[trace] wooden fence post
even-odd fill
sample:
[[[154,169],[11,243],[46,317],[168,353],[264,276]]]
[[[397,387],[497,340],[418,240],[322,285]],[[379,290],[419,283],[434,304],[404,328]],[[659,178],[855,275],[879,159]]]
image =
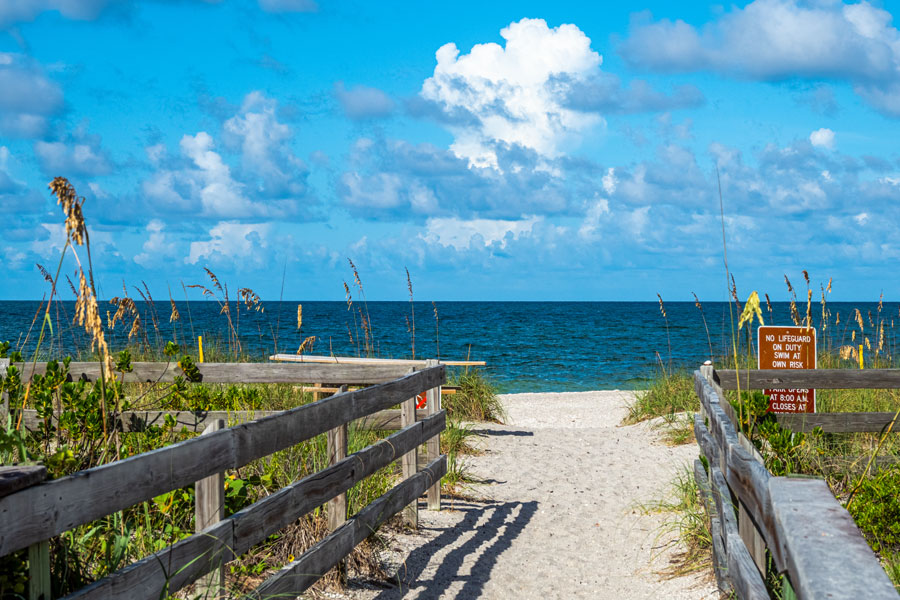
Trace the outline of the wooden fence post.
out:
[[[28,547],[28,600],[50,600],[51,596],[50,562],[49,549],[49,540],[44,540],[33,544]],[[9,414],[8,395],[5,391],[0,396],[0,427],[5,429],[7,425],[7,418]],[[10,363],[10,358],[1,358],[0,363],[0,379],[4,379]],[[46,477],[46,469],[41,468],[41,475],[34,475],[35,482],[26,484],[29,485],[38,482]],[[20,460],[25,458],[20,456]]]
[[[426,409],[429,416],[441,411],[441,386],[438,386],[427,390],[426,395],[427,404]],[[438,479],[427,491],[427,505],[429,510],[435,510],[439,511],[441,506],[441,499],[440,495],[441,483]],[[426,442],[426,463],[429,463],[437,458],[440,454],[440,434],[433,437]],[[425,364],[426,368],[435,367],[439,365],[439,361],[435,359],[428,359]]]
[[[413,424],[416,422],[416,397],[414,396],[401,403],[401,429]],[[417,462],[417,448],[415,448],[401,457],[402,476],[404,480],[408,479],[415,475],[418,467]],[[418,498],[403,509],[403,521],[415,530],[418,526]],[[414,372],[415,368],[411,368],[409,372]]]
[[[195,482],[195,531],[200,532],[210,526],[224,519],[224,473],[220,472]],[[217,599],[225,596],[225,575],[224,564],[220,564],[215,570],[197,580],[196,591],[204,599]],[[211,422],[201,435],[224,429],[226,425],[224,419],[218,419]],[[213,562],[217,557],[209,557]]]
[[[33,544],[28,549],[29,577],[29,600],[51,600],[51,594],[50,565],[49,546],[49,540],[46,540]]]
[[[338,427],[330,430],[326,433],[327,445],[328,465],[331,466],[346,458],[348,450],[348,424],[345,423]],[[347,493],[343,492],[328,501],[326,511],[329,531],[333,532],[343,525],[347,519]],[[346,560],[341,560],[336,567],[342,582],[346,580]],[[341,385],[338,394],[347,391],[348,385]]]
[[[706,360],[700,368],[700,371],[704,378],[712,385],[713,383],[713,374],[714,368],[712,363],[710,360]],[[704,406],[701,401],[700,408],[700,413],[702,418],[705,419],[707,418],[706,410]]]

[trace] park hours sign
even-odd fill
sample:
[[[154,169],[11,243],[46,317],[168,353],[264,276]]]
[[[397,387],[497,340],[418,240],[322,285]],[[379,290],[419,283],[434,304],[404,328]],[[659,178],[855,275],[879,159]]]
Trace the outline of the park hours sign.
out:
[[[813,327],[790,326],[759,326],[758,331],[758,369],[816,369],[816,331]],[[805,389],[767,389],[763,392],[769,396],[769,411],[777,413],[815,413],[815,390]]]

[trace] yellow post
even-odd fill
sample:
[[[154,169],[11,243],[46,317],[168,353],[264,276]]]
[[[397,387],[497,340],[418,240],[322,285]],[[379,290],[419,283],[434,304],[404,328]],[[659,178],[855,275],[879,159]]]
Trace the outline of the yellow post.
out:
[[[202,336],[198,336],[199,359],[199,362],[202,363],[204,362],[204,357],[202,341]]]
[[[863,345],[861,343],[858,348],[859,368],[863,370],[864,366]]]

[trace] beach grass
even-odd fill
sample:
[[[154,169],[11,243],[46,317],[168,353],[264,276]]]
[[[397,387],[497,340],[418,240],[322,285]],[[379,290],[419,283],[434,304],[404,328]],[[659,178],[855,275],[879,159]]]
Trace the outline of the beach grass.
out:
[[[686,369],[669,372],[660,369],[656,377],[652,379],[647,389],[635,392],[635,401],[628,406],[628,414],[624,420],[624,424],[632,424],[644,421],[657,419],[664,436],[668,443],[678,445],[694,442],[693,427],[693,414],[699,410],[700,403],[694,391],[692,375]]]
[[[442,406],[459,419],[470,421],[502,423],[506,416],[502,405],[496,393],[496,387],[487,377],[483,370],[466,368],[455,373],[451,373],[448,378],[448,385],[460,387],[455,394],[448,395],[442,399]]]
[[[663,498],[642,506],[642,510],[647,513],[663,513],[668,516],[659,530],[659,536],[674,535],[678,543],[680,551],[662,572],[669,576],[679,576],[710,568],[712,564],[712,537],[710,525],[702,502],[692,469],[685,466],[673,478]]]

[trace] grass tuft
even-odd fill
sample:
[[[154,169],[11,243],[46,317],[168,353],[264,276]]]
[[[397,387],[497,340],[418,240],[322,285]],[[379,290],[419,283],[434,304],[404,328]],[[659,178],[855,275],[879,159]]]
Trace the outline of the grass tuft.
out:
[[[456,394],[448,395],[442,400],[444,408],[457,419],[468,421],[474,421],[502,423],[506,416],[502,404],[496,394],[495,388],[481,369],[468,369],[450,377],[447,385],[460,387]]]
[[[675,534],[680,551],[663,573],[673,577],[711,568],[712,562],[711,548],[712,544],[712,537],[709,523],[692,470],[685,466],[672,480],[666,499],[659,500],[643,507],[644,512],[667,513],[671,515],[660,527],[660,536]]]

